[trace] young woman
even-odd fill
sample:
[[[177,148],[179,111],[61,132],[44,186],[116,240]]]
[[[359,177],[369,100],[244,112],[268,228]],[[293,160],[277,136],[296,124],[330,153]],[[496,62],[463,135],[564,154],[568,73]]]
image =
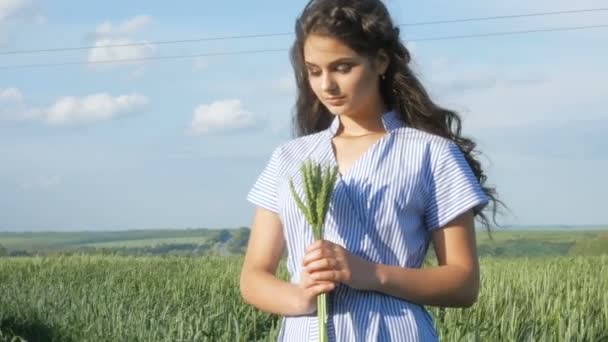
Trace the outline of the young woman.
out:
[[[438,337],[432,319],[424,306],[468,307],[475,303],[479,292],[480,278],[474,231],[474,217],[479,216],[488,228],[488,221],[482,210],[490,201],[494,202],[494,217],[498,201],[494,189],[482,186],[486,179],[478,161],[473,156],[474,142],[461,136],[461,123],[458,115],[433,103],[409,67],[410,55],[400,40],[398,30],[381,0],[320,0],[309,2],[296,22],[296,39],[291,52],[298,92],[294,121],[297,137],[277,147],[247,197],[256,207],[249,243],[241,274],[240,285],[244,301],[262,310],[283,316],[279,341],[317,341],[316,295],[328,292],[329,312],[329,339],[336,341],[435,341]],[[301,190],[300,164],[309,158],[322,165],[337,166],[339,171],[326,220],[324,240],[313,241],[312,230],[299,210],[289,190],[289,179]],[[275,276],[279,261],[286,249],[290,282],[284,282]],[[439,266],[420,269],[431,241],[434,247]]]

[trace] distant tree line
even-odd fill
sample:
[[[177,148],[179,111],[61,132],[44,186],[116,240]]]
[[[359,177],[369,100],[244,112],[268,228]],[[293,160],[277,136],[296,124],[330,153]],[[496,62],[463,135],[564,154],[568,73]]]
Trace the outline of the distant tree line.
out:
[[[0,257],[8,257],[29,256],[33,256],[37,254],[37,253],[29,251],[22,249],[8,251],[6,247],[0,245]]]
[[[210,237],[203,242],[199,243],[164,243],[153,246],[131,247],[122,246],[114,247],[105,247],[87,246],[69,247],[58,250],[40,251],[14,250],[10,252],[0,245],[0,256],[22,256],[45,255],[51,256],[64,255],[76,255],[80,254],[93,255],[112,255],[135,256],[175,255],[190,256],[217,255],[234,255],[243,254],[246,249],[250,233],[249,227],[242,227],[234,230],[223,229],[213,233]]]

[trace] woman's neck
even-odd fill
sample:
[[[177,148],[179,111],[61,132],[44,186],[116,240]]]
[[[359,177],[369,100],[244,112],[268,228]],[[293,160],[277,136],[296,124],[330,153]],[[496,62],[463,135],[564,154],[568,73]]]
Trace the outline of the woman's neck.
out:
[[[340,126],[337,131],[336,136],[352,137],[383,133],[386,131],[383,124],[382,117],[386,110],[385,106],[379,106],[375,110],[363,111],[361,115],[348,115],[340,114]]]

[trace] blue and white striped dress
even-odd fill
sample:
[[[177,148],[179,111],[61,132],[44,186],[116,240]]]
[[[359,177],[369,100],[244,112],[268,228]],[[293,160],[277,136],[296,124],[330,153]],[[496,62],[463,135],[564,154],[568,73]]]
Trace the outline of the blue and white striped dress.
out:
[[[419,269],[423,262],[430,242],[430,232],[443,226],[460,214],[472,208],[477,212],[487,205],[489,199],[483,191],[459,148],[452,141],[407,126],[393,110],[382,114],[383,125],[388,133],[376,142],[342,175],[338,175],[326,220],[324,238],[342,246],[352,253],[371,262]],[[283,143],[274,150],[268,163],[247,195],[248,201],[278,214],[282,223],[288,254],[287,267],[293,283],[298,283],[306,247],[314,241],[312,231],[293,199],[289,187],[289,178],[293,179],[296,191],[304,199],[300,171],[300,164],[309,158],[323,165],[337,166],[331,141],[340,124],[340,117],[336,116],[328,129]],[[423,306],[378,292],[357,290],[340,283],[328,296],[329,328],[329,341],[438,341],[432,317]],[[318,328],[316,314],[283,317],[278,341],[317,341]]]

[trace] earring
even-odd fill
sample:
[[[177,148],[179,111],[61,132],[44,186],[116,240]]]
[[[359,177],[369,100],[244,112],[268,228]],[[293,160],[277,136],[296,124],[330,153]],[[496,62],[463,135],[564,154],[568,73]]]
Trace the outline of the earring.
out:
[[[385,76],[383,73],[381,76],[382,81],[383,80],[385,80]]]

